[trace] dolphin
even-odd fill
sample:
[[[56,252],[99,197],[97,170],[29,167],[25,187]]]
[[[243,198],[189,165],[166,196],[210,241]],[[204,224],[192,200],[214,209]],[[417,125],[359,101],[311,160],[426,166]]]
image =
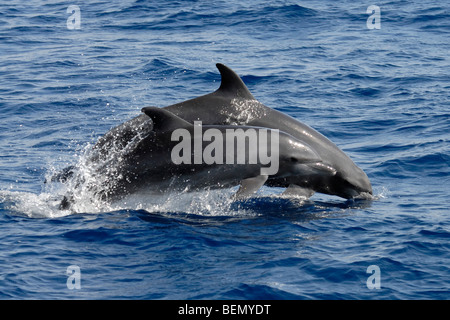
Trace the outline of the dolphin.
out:
[[[112,202],[128,195],[142,192],[157,194],[172,191],[195,191],[211,188],[222,188],[240,186],[233,199],[241,199],[249,196],[262,187],[269,177],[285,178],[290,176],[333,175],[337,172],[331,167],[322,163],[321,159],[311,147],[288,134],[275,129],[248,126],[210,125],[193,124],[177,116],[166,109],[154,107],[142,108],[143,114],[135,124],[136,118],[126,122],[114,128],[101,137],[91,150],[85,166],[91,168],[89,176],[77,175],[74,166],[66,171],[71,171],[71,179],[77,180],[73,192],[86,188],[97,197],[106,202]],[[68,194],[60,204],[60,209],[68,209],[75,200],[74,194]],[[240,137],[243,144],[238,145]]]
[[[323,163],[337,170],[335,175],[325,175],[319,172],[314,172],[308,175],[282,177],[272,176],[267,180],[266,185],[277,187],[287,187],[286,194],[293,195],[311,195],[315,192],[338,196],[347,199],[359,197],[371,199],[372,187],[367,174],[355,164],[347,155],[325,136],[309,126],[288,115],[268,107],[256,100],[239,76],[233,70],[222,64],[216,64],[221,76],[221,83],[219,88],[214,92],[189,100],[171,105],[163,108],[189,122],[201,121],[205,124],[222,125],[246,125],[278,129],[309,145],[321,157]],[[146,120],[142,115],[130,121],[130,126],[135,126]]]

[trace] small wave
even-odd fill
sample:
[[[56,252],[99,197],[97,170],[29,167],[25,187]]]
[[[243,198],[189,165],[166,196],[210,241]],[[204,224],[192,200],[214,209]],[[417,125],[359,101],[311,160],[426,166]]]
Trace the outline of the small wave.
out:
[[[350,90],[350,92],[354,93],[355,95],[369,97],[378,97],[381,93],[382,92],[381,90],[367,87],[362,87],[358,88],[355,88]]]
[[[427,23],[432,22],[436,27],[436,22],[441,22],[445,23],[447,22],[449,18],[449,14],[445,12],[446,11],[442,8],[432,8],[430,9],[422,12],[416,16],[410,19],[411,23]]]
[[[134,194],[110,203],[103,201],[87,190],[77,195],[76,201],[69,209],[65,210],[60,209],[61,202],[69,187],[55,182],[48,190],[39,194],[18,191],[0,190],[0,200],[4,208],[12,214],[32,218],[58,218],[75,214],[97,214],[122,211],[141,211],[147,214],[161,214],[165,216],[178,213],[185,215],[208,217],[254,217],[261,216],[294,217],[297,221],[321,219],[341,210],[369,207],[373,201],[387,197],[389,191],[383,186],[379,191],[375,190],[374,195],[368,195],[346,201],[336,200],[315,201],[300,197],[287,197],[280,194],[274,194],[274,188],[263,187],[259,194],[248,199],[236,201],[231,199],[237,188],[206,190],[195,192],[177,192],[162,194],[150,194],[142,193]]]
[[[420,231],[419,234],[424,235],[422,236],[428,237],[434,239],[449,239],[450,237],[450,232],[444,229],[440,228],[436,228],[436,230],[427,230],[425,229]]]
[[[146,63],[139,68],[139,71],[145,74],[149,74],[150,76],[158,79],[162,78],[166,78],[168,75],[173,76],[177,74],[182,74],[187,76],[194,75],[198,76],[196,71],[194,70],[183,68],[185,69],[180,69],[179,66],[180,64],[170,60],[166,59],[153,59]]]
[[[307,16],[313,16],[318,14],[316,10],[305,7],[295,4],[292,5],[278,6],[268,6],[260,8],[261,9],[242,10],[234,12],[233,15],[238,17],[248,15],[254,17],[264,17],[268,15],[273,17],[284,18],[297,18]]]
[[[410,156],[411,155],[395,159],[389,159],[385,161],[378,166],[378,169],[382,169],[384,177],[387,176],[401,178],[412,178],[416,177],[418,173],[432,177],[444,177],[450,175],[449,158],[447,154],[439,153],[434,153]]]

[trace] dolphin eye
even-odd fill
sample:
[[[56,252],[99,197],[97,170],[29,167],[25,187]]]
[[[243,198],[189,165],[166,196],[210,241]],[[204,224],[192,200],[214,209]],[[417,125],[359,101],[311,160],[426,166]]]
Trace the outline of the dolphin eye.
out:
[[[294,157],[290,157],[290,161],[293,163],[296,163],[300,161],[298,159]]]

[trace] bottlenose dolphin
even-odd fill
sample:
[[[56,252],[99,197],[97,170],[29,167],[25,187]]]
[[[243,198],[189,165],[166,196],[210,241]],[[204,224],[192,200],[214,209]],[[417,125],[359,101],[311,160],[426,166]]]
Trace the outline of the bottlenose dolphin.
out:
[[[224,64],[216,64],[221,76],[221,85],[215,92],[176,104],[163,107],[183,119],[191,123],[201,120],[204,124],[227,125],[243,125],[264,127],[278,129],[287,133],[310,146],[319,155],[323,162],[336,170],[336,175],[326,175],[316,172],[306,175],[285,177],[281,178],[274,176],[269,178],[266,184],[270,186],[287,187],[286,194],[311,195],[316,192],[339,196],[347,199],[358,197],[370,197],[372,193],[372,186],[365,172],[361,169],[341,150],[327,138],[309,126],[288,115],[268,107],[256,100],[239,76]],[[134,126],[144,121],[144,116],[140,115],[129,123]]]
[[[112,129],[98,140],[97,144],[92,148],[85,166],[90,167],[89,177],[77,175],[75,167],[68,169],[66,173],[70,171],[71,179],[78,180],[70,194],[61,202],[60,209],[68,209],[75,198],[73,193],[80,189],[87,189],[98,198],[107,202],[115,201],[125,196],[141,192],[150,193],[163,193],[174,190],[185,191],[196,191],[208,188],[220,188],[241,186],[233,198],[238,199],[247,197],[264,185],[269,176],[283,178],[291,176],[333,175],[337,172],[332,167],[323,164],[321,159],[311,147],[288,134],[275,129],[246,126],[214,125],[194,125],[162,108],[148,107],[141,110],[144,114],[139,119],[139,124],[133,119]],[[239,138],[244,138],[238,146]]]

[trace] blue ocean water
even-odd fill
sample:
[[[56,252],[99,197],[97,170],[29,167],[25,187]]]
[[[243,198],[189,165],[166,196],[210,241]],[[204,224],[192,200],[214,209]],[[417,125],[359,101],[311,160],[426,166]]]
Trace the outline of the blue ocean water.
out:
[[[450,188],[450,59],[450,4],[443,1],[382,1],[362,4],[354,1],[152,1],[133,0],[76,2],[66,1],[9,1],[0,3],[0,299],[422,299],[450,299]],[[171,195],[156,199],[140,199],[108,208],[89,204],[81,212],[70,214],[57,210],[60,191],[43,180],[83,157],[83,152],[110,128],[136,116],[144,106],[165,106],[214,91],[220,83],[215,63],[222,62],[236,71],[259,101],[305,122],[331,139],[365,170],[372,182],[376,201],[346,201],[336,197],[317,194],[307,201],[281,199],[275,195],[281,190],[265,188],[251,200],[235,204],[227,201],[233,190]],[[374,4],[380,7],[380,29],[369,29],[367,7]],[[74,19],[70,5],[79,5],[80,16]],[[375,273],[366,271],[376,265]]]

